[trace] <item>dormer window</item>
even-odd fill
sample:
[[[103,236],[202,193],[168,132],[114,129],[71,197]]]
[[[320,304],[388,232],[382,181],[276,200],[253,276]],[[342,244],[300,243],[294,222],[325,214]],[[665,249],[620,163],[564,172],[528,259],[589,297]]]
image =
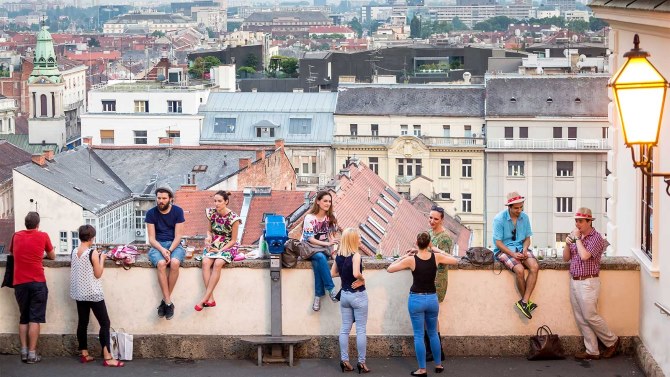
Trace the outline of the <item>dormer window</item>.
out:
[[[270,137],[274,137],[275,135],[275,128],[273,127],[257,127],[256,130],[256,136],[260,138]]]

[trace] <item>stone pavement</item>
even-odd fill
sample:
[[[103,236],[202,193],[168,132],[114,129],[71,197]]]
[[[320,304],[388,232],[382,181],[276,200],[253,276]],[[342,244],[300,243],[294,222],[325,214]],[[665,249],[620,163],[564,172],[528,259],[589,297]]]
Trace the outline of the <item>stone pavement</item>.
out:
[[[88,364],[80,364],[75,358],[61,357],[45,357],[39,364],[29,365],[21,363],[18,355],[0,355],[0,377],[102,377],[109,376],[168,377],[273,376],[300,377],[304,376],[315,377],[342,376],[337,359],[310,359],[298,360],[293,368],[280,364],[268,364],[261,367],[256,366],[252,360],[199,360],[141,359],[129,362],[121,369],[102,367],[100,361]],[[612,359],[580,362],[571,358],[560,361],[542,361],[528,362],[524,358],[462,357],[449,358],[445,363],[446,371],[439,376],[486,377],[512,377],[529,376],[552,377],[610,376],[625,377],[640,377],[644,375],[630,356],[618,356]],[[379,358],[368,360],[368,365],[372,372],[371,376],[409,376],[409,372],[416,368],[415,358]],[[429,362],[429,375],[438,376],[433,371],[432,366]],[[355,371],[347,375],[352,376]]]

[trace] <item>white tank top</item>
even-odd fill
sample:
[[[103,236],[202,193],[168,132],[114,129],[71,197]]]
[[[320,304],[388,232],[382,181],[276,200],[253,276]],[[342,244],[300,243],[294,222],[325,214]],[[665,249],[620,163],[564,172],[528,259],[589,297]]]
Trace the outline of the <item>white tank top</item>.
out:
[[[77,249],[75,248],[72,253],[71,258],[71,271],[70,294],[71,298],[77,301],[87,301],[98,302],[104,300],[104,296],[102,286],[100,279],[95,278],[92,263],[89,256],[92,251],[90,248],[82,252],[81,256],[77,256]]]

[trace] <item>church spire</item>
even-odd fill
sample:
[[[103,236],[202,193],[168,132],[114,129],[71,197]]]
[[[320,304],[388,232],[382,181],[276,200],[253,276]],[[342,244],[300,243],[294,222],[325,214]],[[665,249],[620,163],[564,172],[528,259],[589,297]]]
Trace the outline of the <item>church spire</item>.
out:
[[[29,83],[31,83],[47,81],[51,83],[58,83],[62,82],[62,76],[58,69],[57,60],[54,48],[53,40],[51,35],[48,31],[43,19],[41,29],[37,36],[37,42],[34,53],[33,62],[33,70],[28,80]]]

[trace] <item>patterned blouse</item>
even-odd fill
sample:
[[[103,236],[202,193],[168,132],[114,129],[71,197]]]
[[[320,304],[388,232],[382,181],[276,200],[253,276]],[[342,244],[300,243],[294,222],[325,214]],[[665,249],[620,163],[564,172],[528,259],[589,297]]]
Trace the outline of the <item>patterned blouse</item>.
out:
[[[232,240],[233,224],[237,221],[241,221],[240,217],[231,210],[225,215],[220,215],[215,208],[207,208],[205,213],[210,224],[210,230],[212,234],[212,240],[211,244],[203,254],[204,257],[215,258],[220,258],[225,260],[230,264],[238,253],[239,243],[235,242],[232,246],[227,249],[222,249]]]
[[[82,252],[81,256],[77,255],[77,248],[74,248],[71,257],[71,270],[70,293],[71,298],[77,301],[85,301],[98,302],[104,300],[103,290],[101,280],[95,277],[90,255],[93,249],[90,248]]]
[[[312,214],[306,215],[303,224],[302,242],[306,242],[312,237],[320,241],[329,241],[329,235],[331,232],[331,225],[327,215],[323,220],[319,221],[316,216]]]
[[[435,281],[437,296],[438,294],[438,301],[442,303],[446,295],[448,284],[448,272],[447,267],[443,265],[439,265]],[[436,234],[432,229],[428,232],[431,237],[431,242],[433,245],[446,253],[451,253],[453,243],[446,230],[445,230]]]

